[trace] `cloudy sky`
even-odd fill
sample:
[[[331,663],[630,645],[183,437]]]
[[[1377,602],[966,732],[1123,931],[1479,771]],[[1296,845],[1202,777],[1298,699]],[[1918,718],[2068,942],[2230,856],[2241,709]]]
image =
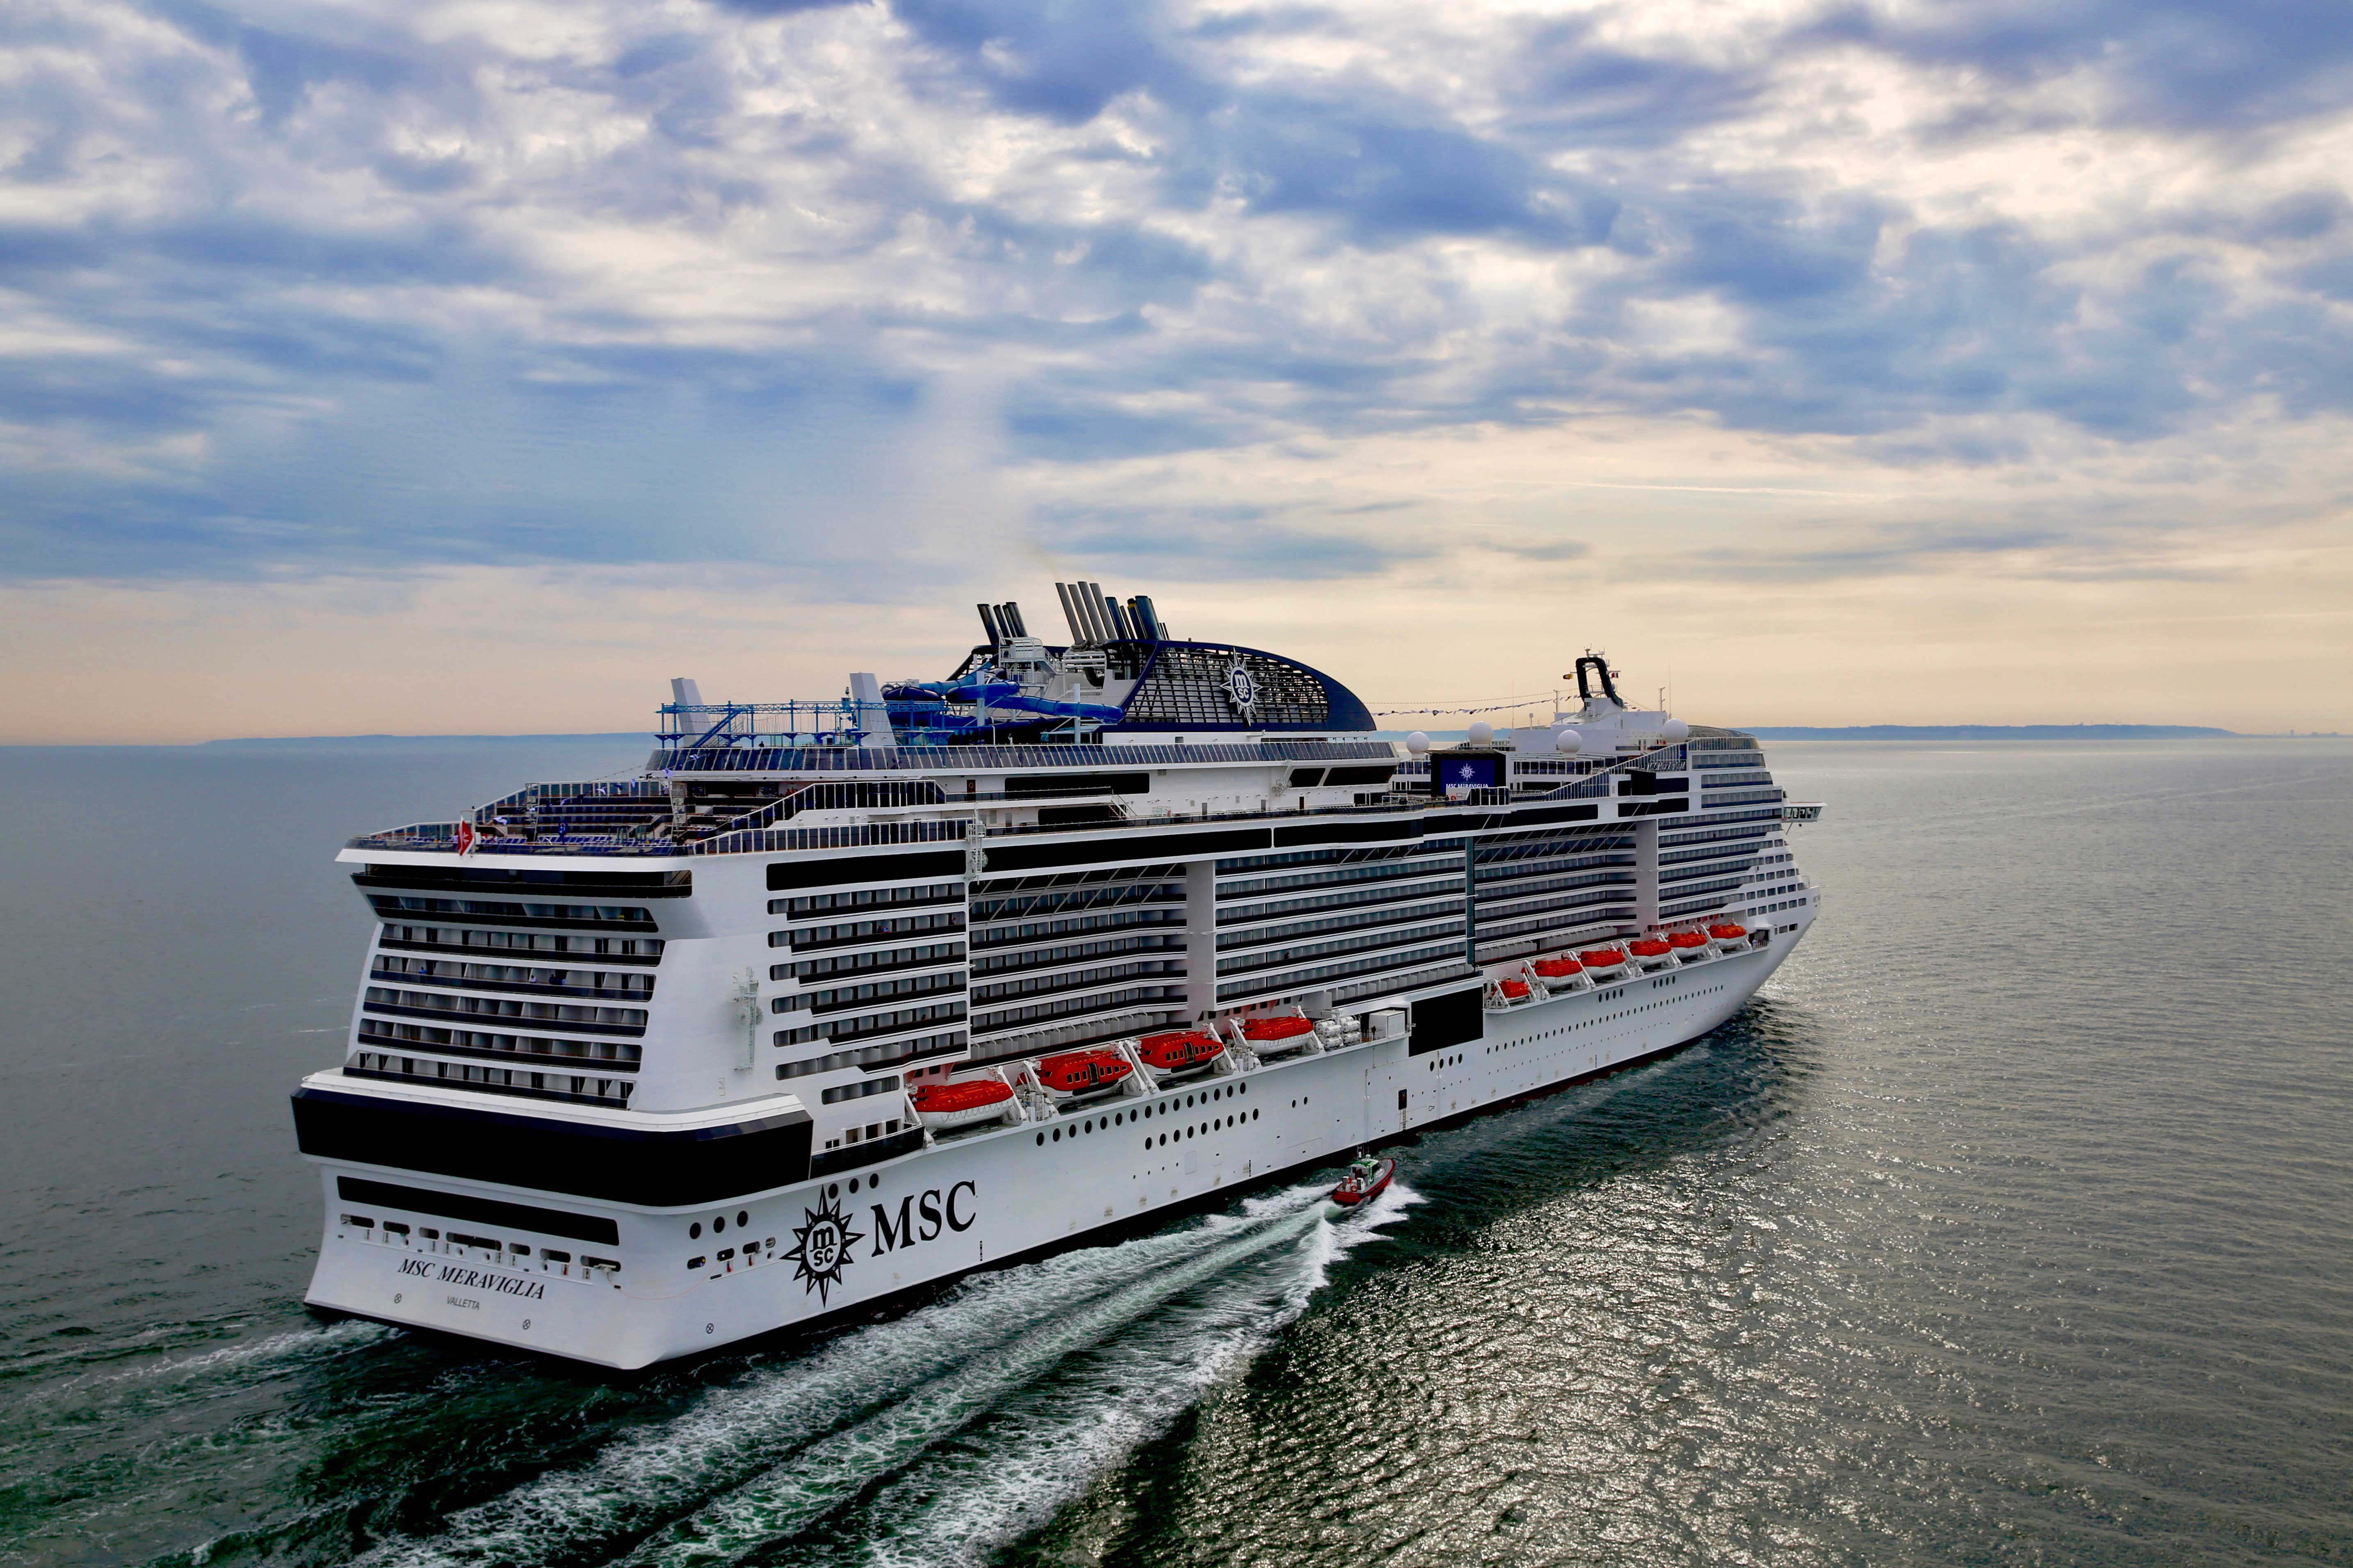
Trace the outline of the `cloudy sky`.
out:
[[[976,634],[972,600],[1014,596],[1046,623],[1057,575],[1153,594],[1179,635],[1235,638],[1305,656],[1385,707],[1538,693],[1592,645],[1694,719],[1740,723],[2137,721],[2353,729],[2353,6],[2343,0],[1702,0],[1497,5],[959,0],[411,0],[401,5],[10,0],[0,11],[0,741],[638,728],[673,673],[744,700],[837,692],[847,669],[934,675]]]

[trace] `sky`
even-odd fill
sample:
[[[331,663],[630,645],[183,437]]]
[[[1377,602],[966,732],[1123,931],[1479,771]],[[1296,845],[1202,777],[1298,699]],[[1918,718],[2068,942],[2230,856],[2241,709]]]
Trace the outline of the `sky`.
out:
[[[974,601],[1012,598],[1055,631],[1054,579],[1151,594],[1177,635],[1269,647],[1328,669],[1381,710],[1481,704],[1545,693],[1588,647],[1698,722],[1773,724],[2133,721],[2353,730],[2353,13],[2343,0],[1725,0],[1482,5],[959,0],[406,0],[402,5],[8,0],[0,27],[0,742],[176,742],[248,734],[607,731],[646,727],[672,675],[738,701],[839,694],[849,670],[935,678],[978,636]]]

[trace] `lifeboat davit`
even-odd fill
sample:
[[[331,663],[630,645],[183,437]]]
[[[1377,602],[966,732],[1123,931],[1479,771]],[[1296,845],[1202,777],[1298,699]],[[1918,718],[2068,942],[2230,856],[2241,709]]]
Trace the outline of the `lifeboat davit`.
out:
[[[1670,948],[1680,951],[1702,948],[1706,944],[1707,939],[1704,934],[1696,931],[1680,931],[1672,933],[1667,938]]]
[[[1627,961],[1626,952],[1616,949],[1600,949],[1588,952],[1578,955],[1583,967],[1589,971],[1601,971],[1622,967]]]
[[[1223,1043],[1198,1030],[1166,1032],[1143,1037],[1137,1052],[1146,1065],[1165,1074],[1184,1072],[1204,1066],[1225,1049]]]
[[[991,1078],[927,1084],[913,1090],[913,1100],[916,1114],[925,1127],[936,1133],[1003,1119],[1014,1091],[1003,1081]]]
[[[1535,961],[1532,966],[1537,976],[1548,980],[1572,977],[1581,973],[1585,965],[1577,957],[1565,955]]]
[[[1720,942],[1737,942],[1746,940],[1748,933],[1743,926],[1731,924],[1715,924],[1707,928],[1707,936]]]
[[[1039,1085],[1057,1100],[1094,1095],[1112,1089],[1134,1071],[1131,1064],[1116,1053],[1108,1049],[1095,1048],[1057,1054],[1040,1058],[1034,1072]]]

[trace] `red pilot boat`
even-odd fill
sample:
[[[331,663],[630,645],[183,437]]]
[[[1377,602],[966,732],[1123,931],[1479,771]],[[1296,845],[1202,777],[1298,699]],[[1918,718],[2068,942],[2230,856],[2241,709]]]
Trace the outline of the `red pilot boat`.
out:
[[[1038,1061],[1035,1076],[1039,1087],[1057,1100],[1098,1095],[1112,1089],[1133,1071],[1133,1067],[1114,1051],[1098,1048],[1067,1052],[1043,1058]]]
[[[1329,1200],[1345,1209],[1353,1209],[1371,1200],[1386,1189],[1395,1175],[1396,1164],[1395,1159],[1361,1156],[1354,1162],[1348,1172],[1329,1195]]]
[[[1208,1035],[1194,1029],[1145,1036],[1139,1043],[1138,1055],[1146,1065],[1165,1076],[1194,1070],[1206,1065],[1225,1049],[1224,1044]]]

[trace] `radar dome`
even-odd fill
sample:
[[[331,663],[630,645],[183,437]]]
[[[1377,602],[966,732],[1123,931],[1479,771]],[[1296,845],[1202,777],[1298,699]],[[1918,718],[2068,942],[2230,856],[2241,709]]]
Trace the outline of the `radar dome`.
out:
[[[1406,736],[1405,744],[1410,753],[1417,756],[1424,755],[1429,752],[1430,743],[1429,736],[1423,731],[1416,731]]]
[[[1669,718],[1662,726],[1662,733],[1669,742],[1680,742],[1687,738],[1690,732],[1690,727],[1687,722],[1676,718]]]
[[[1471,743],[1477,745],[1485,745],[1493,741],[1494,733],[1492,724],[1482,720],[1476,720],[1469,726],[1468,738]]]

